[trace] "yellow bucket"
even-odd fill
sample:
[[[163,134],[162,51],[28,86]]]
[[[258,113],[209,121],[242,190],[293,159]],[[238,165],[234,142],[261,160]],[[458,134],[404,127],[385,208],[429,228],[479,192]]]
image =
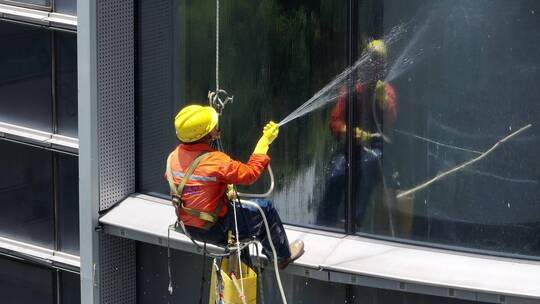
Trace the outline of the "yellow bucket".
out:
[[[229,267],[229,258],[223,258],[221,264],[220,271],[223,283],[223,300],[225,304],[243,304],[242,300],[239,295],[237,288],[241,288],[242,284],[244,289],[245,303],[250,304],[256,304],[257,286],[257,275],[255,271],[244,263],[241,264],[242,272],[242,281],[239,275],[237,275],[236,283],[237,287],[235,285],[232,278],[226,272]],[[213,265],[212,270],[210,288],[210,295],[209,304],[215,304],[216,282],[217,284],[216,275],[216,271]]]

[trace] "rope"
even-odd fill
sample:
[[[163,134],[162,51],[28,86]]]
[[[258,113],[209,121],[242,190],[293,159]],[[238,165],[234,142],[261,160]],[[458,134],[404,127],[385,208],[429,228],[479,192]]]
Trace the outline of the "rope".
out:
[[[215,69],[216,89],[216,93],[219,92],[219,0],[216,0],[216,64]]]
[[[265,227],[267,234],[268,240],[270,244],[272,251],[273,257],[273,261],[276,277],[276,278],[282,299],[283,304],[287,304],[287,302],[279,273],[279,270],[277,262],[277,255],[276,250],[273,243],[267,219],[265,214],[261,207],[257,204],[250,201],[243,201],[243,203],[256,208],[260,213],[263,219]]]
[[[238,259],[238,263],[240,276],[241,290],[241,294],[240,292],[241,297],[241,299],[244,294],[244,289],[243,280],[241,254],[240,245],[240,241],[238,228],[237,209],[237,205],[235,201],[233,201],[234,219],[235,224],[236,242]]]
[[[204,242],[204,251],[202,261],[203,265],[202,266],[202,271],[201,280],[200,291],[199,304],[203,304],[203,296],[205,280],[206,264],[206,242]]]
[[[453,173],[473,164],[479,161],[495,150],[500,144],[502,144],[511,138],[526,130],[532,126],[532,124],[529,124],[503,138],[496,143],[488,150],[477,157],[438,175],[428,181],[421,184],[413,188],[408,190],[401,193],[396,196],[399,199],[405,196],[409,195],[425,188],[437,181]]]

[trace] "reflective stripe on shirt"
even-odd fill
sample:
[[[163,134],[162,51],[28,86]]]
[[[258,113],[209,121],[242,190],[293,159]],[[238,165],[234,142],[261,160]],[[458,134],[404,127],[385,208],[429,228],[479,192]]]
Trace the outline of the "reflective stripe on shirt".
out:
[[[195,181],[214,182],[218,181],[217,180],[216,177],[209,177],[205,176],[191,175],[189,179]],[[185,173],[177,171],[172,171],[172,175],[176,177],[183,178]]]

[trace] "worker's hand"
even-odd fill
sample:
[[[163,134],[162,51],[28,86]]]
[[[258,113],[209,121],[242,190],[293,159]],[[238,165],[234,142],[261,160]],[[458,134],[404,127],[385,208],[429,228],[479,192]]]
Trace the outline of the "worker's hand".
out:
[[[354,130],[354,136],[358,143],[364,144],[368,143],[371,138],[372,138],[372,134],[370,132],[366,131],[363,130],[358,127],[357,126]]]
[[[234,201],[237,200],[236,192],[233,184],[228,184],[227,187],[227,194],[226,192],[227,197],[230,201]]]
[[[271,121],[264,127],[262,136],[259,140],[257,144],[253,153],[254,154],[266,154],[269,148],[269,146],[277,137],[279,133],[279,125]]]
[[[385,110],[387,106],[386,86],[386,84],[384,81],[378,80],[376,84],[375,93],[375,95],[376,101],[379,107],[383,110]]]
[[[263,132],[263,137],[265,137],[268,141],[269,144],[271,144],[277,137],[279,133],[279,125],[275,123],[272,121],[271,121],[264,127]]]

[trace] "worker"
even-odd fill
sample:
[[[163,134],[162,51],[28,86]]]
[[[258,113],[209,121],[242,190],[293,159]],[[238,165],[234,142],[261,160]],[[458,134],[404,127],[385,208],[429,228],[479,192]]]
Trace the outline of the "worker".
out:
[[[382,122],[387,126],[392,126],[397,117],[397,107],[395,90],[391,84],[384,81],[384,72],[387,53],[386,46],[383,40],[373,40],[368,43],[364,54],[368,59],[358,69],[358,74],[354,84],[355,104],[353,116],[355,125],[352,130],[354,139],[352,151],[358,162],[356,166],[355,177],[359,184],[355,189],[354,198],[356,202],[354,218],[357,223],[362,221],[367,203],[371,198],[373,190],[382,177],[381,166],[383,139],[388,134],[382,134]],[[335,204],[336,201],[344,201],[344,197],[346,181],[346,170],[347,164],[344,144],[347,131],[347,108],[349,89],[344,84],[340,89],[337,101],[331,112],[329,127],[333,136],[342,145],[334,152],[330,165],[330,171],[325,194],[318,212],[318,223],[322,225],[336,225],[338,221],[338,209]]]
[[[228,232],[235,229],[234,206],[230,200],[234,197],[232,184],[251,185],[257,180],[270,161],[267,153],[269,146],[278,135],[279,126],[271,121],[263,128],[263,133],[247,163],[236,161],[226,154],[212,148],[211,143],[220,137],[220,130],[218,126],[218,115],[214,108],[208,106],[190,105],[185,107],[176,115],[174,123],[178,139],[182,142],[170,154],[167,160],[172,179],[172,187],[177,187],[195,159],[201,156],[200,161],[186,182],[182,192],[178,194],[181,204],[176,207],[177,216],[193,239],[222,246],[227,244]],[[269,225],[271,239],[276,250],[279,268],[284,269],[290,263],[304,254],[304,244],[300,239],[289,244],[282,222],[271,201],[267,199],[254,200],[263,210]],[[240,239],[255,237],[262,245],[264,254],[271,260],[273,255],[262,216],[256,208],[245,205],[237,205],[237,232]]]

